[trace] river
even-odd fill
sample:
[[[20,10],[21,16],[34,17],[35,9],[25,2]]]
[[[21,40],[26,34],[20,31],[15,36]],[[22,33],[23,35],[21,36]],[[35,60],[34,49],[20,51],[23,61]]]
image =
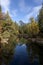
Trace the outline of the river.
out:
[[[30,63],[29,59],[29,55],[27,50],[27,46],[24,44],[22,45],[17,45],[15,49],[14,48],[15,51],[12,59],[10,63],[8,64],[11,65],[39,65],[37,57],[34,58],[34,62],[32,63]]]

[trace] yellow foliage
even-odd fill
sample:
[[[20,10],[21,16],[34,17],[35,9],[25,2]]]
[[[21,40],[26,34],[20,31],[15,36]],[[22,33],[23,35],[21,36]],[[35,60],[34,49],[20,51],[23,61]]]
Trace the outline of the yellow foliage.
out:
[[[32,21],[30,25],[29,23],[29,30],[33,35],[37,35],[39,32],[39,27],[37,22],[33,21],[33,23]]]

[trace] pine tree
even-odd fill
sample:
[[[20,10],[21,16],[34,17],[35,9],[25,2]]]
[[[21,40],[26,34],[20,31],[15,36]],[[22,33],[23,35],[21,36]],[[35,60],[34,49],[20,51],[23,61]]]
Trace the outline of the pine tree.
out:
[[[2,9],[0,4],[0,12],[2,12]]]
[[[6,23],[7,25],[11,25],[12,24],[12,20],[10,16],[8,10],[5,16],[6,18]]]
[[[3,20],[5,20],[5,16],[3,12],[2,14],[2,8],[0,4],[0,21]]]
[[[43,5],[42,3],[42,8],[41,8],[38,16],[38,20],[40,32],[43,32]]]
[[[2,18],[2,9],[0,4],[0,21]]]
[[[0,33],[1,33],[3,28],[3,24],[5,20],[5,15],[6,14],[2,13],[2,8],[0,4]]]

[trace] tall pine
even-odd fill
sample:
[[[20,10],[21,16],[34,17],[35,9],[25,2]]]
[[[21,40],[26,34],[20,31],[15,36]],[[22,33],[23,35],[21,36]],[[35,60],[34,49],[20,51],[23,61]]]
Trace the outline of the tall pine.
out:
[[[38,17],[39,28],[41,33],[43,33],[43,5],[42,3],[42,8],[40,10]]]
[[[2,18],[2,9],[0,4],[0,21]]]
[[[0,4],[0,12],[2,12],[2,9]]]

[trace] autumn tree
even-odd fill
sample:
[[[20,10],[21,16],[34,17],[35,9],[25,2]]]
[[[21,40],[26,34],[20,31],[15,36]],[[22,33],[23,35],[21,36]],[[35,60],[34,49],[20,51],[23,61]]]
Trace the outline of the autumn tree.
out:
[[[28,27],[29,34],[33,37],[37,36],[38,32],[39,34],[39,30],[38,23],[33,19],[35,18],[31,18],[30,20],[31,22]]]

